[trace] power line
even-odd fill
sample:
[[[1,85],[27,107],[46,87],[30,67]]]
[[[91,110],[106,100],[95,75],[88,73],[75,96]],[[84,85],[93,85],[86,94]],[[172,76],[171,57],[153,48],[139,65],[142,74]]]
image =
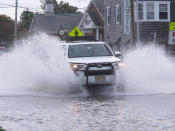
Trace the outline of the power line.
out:
[[[1,8],[13,8],[11,7],[0,7]]]
[[[17,6],[17,7],[21,8],[25,9],[36,10],[43,9],[41,8],[35,8],[37,7],[29,8],[33,6],[28,7],[30,6],[26,7],[28,6],[22,6],[25,4],[21,4]],[[16,7],[15,5],[11,4],[1,3],[0,1],[0,5],[4,5],[10,7]],[[87,8],[83,7],[85,8],[80,8],[76,7],[81,10],[83,9],[84,10]]]
[[[19,8],[23,9],[27,9],[34,12],[42,12],[42,9],[40,8],[33,8],[21,6],[17,6],[18,9]],[[7,4],[1,3],[0,4],[0,5],[4,5],[9,7],[3,7],[3,9],[8,8],[15,8],[16,6],[14,5]],[[0,6],[0,8],[1,8],[1,7]]]
[[[32,8],[25,6],[17,5],[18,8],[28,9],[33,10],[40,9],[42,8]],[[2,5],[10,7],[16,7],[16,5],[3,3],[0,2],[0,5]]]
[[[0,5],[2,5],[10,7],[17,7],[15,5],[3,3],[0,2]]]
[[[33,8],[39,8],[37,6],[33,6],[25,4],[19,4],[22,6],[27,6]]]

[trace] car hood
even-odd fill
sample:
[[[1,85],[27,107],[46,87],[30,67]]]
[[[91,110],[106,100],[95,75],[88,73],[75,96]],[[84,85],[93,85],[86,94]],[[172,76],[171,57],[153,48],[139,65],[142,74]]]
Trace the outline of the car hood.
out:
[[[106,57],[89,57],[75,58],[69,58],[68,61],[70,63],[79,63],[82,64],[80,63],[84,64],[99,63],[109,63],[118,62],[121,60],[119,58],[112,56],[106,56],[108,57],[104,56]]]

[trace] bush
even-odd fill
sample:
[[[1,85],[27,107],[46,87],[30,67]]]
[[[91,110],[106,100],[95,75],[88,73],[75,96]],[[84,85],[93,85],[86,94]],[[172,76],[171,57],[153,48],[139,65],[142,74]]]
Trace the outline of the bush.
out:
[[[7,131],[1,127],[0,126],[0,131]]]

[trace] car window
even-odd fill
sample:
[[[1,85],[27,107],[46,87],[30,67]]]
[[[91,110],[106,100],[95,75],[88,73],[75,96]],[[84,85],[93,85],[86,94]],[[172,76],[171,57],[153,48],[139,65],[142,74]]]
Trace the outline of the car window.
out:
[[[78,45],[70,45],[69,47],[69,51],[68,55],[70,55],[67,57],[71,58],[82,57],[92,57],[107,56],[111,56],[113,55],[111,51],[107,45],[103,44],[82,44]]]

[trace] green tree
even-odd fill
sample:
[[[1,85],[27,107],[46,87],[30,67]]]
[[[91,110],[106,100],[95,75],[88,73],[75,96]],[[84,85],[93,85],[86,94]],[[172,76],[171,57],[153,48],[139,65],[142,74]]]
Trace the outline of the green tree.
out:
[[[42,4],[41,6],[44,10],[45,4],[45,3],[49,1],[50,2],[54,4],[54,13],[57,14],[72,13],[78,14],[82,14],[79,10],[78,12],[78,8],[74,6],[69,5],[69,3],[61,1],[58,3],[57,0],[40,0]]]
[[[0,126],[0,131],[7,131],[1,127]]]
[[[24,28],[28,30],[30,27],[34,14],[34,13],[28,10],[24,10],[26,11],[23,11],[20,17],[20,25],[23,29]]]
[[[5,15],[0,15],[0,43],[3,42],[9,42],[13,41],[14,35],[14,21],[9,17]]]

